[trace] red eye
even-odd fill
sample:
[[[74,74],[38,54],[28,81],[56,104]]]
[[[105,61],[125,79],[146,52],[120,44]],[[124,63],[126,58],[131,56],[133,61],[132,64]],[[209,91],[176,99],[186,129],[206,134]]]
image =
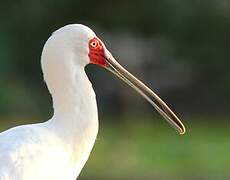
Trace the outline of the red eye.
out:
[[[92,41],[90,44],[91,47],[93,48],[97,48],[98,44],[98,42],[96,41]]]
[[[107,66],[107,64],[105,56],[105,50],[103,44],[101,40],[95,37],[90,40],[89,41],[88,45],[89,49],[89,53],[88,55],[90,59],[90,61],[91,63],[99,65],[103,67]]]

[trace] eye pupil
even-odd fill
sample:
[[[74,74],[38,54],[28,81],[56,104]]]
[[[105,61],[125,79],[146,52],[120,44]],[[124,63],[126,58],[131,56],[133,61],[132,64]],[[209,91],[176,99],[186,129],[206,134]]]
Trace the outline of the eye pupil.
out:
[[[95,48],[97,45],[97,43],[96,42],[92,42],[91,45],[91,46]]]

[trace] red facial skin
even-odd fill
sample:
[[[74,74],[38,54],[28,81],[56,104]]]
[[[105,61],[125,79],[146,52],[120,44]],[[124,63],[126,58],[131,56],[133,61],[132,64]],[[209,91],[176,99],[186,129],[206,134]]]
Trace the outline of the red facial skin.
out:
[[[89,40],[88,48],[89,46],[89,52],[88,57],[89,55],[90,61],[91,63],[96,64],[103,67],[105,67],[109,64],[106,61],[105,51],[104,46],[100,39],[99,39],[95,37],[93,39]]]

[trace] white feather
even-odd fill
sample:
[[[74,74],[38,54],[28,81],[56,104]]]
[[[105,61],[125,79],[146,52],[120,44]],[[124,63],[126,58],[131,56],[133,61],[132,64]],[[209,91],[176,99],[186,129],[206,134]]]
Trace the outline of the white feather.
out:
[[[0,180],[75,180],[83,167],[88,158],[94,144],[98,130],[98,118],[95,94],[86,74],[83,67],[89,63],[88,52],[88,40],[96,36],[88,27],[81,25],[68,25],[53,33],[53,34],[46,43],[44,47],[41,60],[44,77],[49,90],[52,95],[54,107],[54,116],[48,121],[44,123],[34,124],[21,126],[10,129],[4,132],[0,133]]]

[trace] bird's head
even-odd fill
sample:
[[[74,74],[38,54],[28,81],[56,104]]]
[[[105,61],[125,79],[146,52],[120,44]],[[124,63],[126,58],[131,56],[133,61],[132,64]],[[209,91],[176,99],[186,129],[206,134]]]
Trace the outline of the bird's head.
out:
[[[99,65],[105,68],[108,64],[106,60],[111,55],[107,49],[106,48],[104,44],[96,35],[91,29],[84,25],[80,24],[71,24],[63,27],[55,31],[50,38],[48,42],[47,40],[46,46],[51,46],[49,45],[55,46],[57,47],[51,49],[58,50],[56,49],[58,49],[60,53],[65,52],[65,57],[67,53],[68,54],[71,54],[76,56],[75,62],[78,64],[86,65],[90,63]],[[51,48],[49,48],[49,52],[50,50]]]
[[[180,134],[185,134],[185,127],[179,119],[173,112],[154,92],[135,77],[119,64],[108,50],[104,44],[96,35],[91,29],[86,26],[79,24],[73,24],[65,26],[54,32],[50,38],[47,42],[43,50],[43,56],[53,56],[51,57],[46,57],[46,58],[59,59],[74,59],[74,64],[80,65],[84,66],[90,63],[98,65],[108,70],[113,73],[130,86],[134,89],[148,101]],[[60,66],[60,72],[64,68],[64,64]],[[56,58],[53,57],[55,53]]]

